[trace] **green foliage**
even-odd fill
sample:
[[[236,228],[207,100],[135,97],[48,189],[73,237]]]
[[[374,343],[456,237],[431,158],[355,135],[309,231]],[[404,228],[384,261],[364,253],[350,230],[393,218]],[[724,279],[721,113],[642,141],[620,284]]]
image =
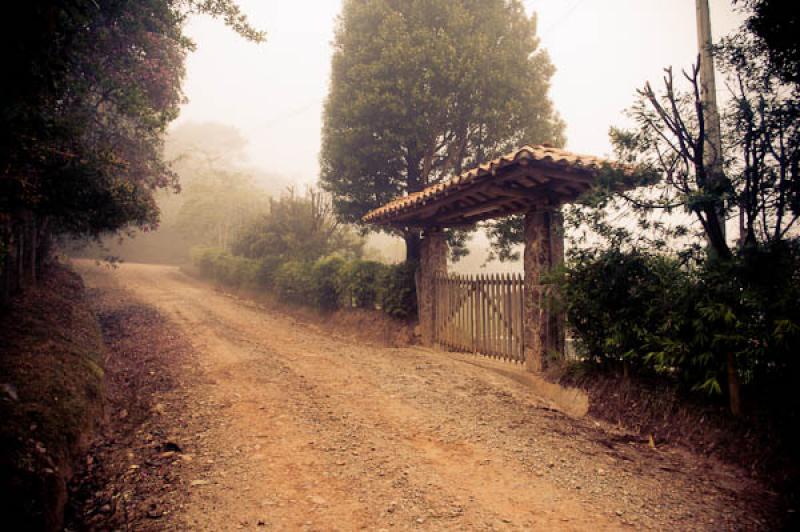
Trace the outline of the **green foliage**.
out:
[[[528,17],[520,0],[430,0],[422,2],[387,2],[383,0],[346,0],[343,5],[334,39],[330,92],[325,103],[320,178],[323,188],[332,193],[336,212],[342,221],[357,222],[364,213],[406,193],[411,193],[482,162],[517,145],[528,143],[563,143],[563,127],[546,95],[554,69],[545,53],[539,47],[535,17]]]
[[[772,68],[788,83],[800,84],[800,44],[796,36],[800,33],[800,15],[795,5],[784,0],[734,0],[735,3],[745,4],[748,16],[745,25],[755,38],[754,44],[759,52],[768,56]]]
[[[353,232],[351,228],[338,222],[333,215],[329,198],[323,193],[313,190],[308,190],[305,196],[296,195],[291,189],[279,199],[270,201],[268,213],[257,218],[246,226],[232,247],[234,253],[255,259],[275,257],[283,261],[291,260],[312,262],[322,257],[336,253],[348,258],[361,256],[365,240]]]
[[[283,301],[301,305],[312,306],[327,313],[343,306],[349,308],[379,309],[397,319],[410,319],[416,315],[416,285],[415,280],[416,264],[405,263],[389,266],[376,262],[357,259],[347,260],[337,255],[320,258],[314,262],[292,260],[284,261],[274,256],[266,257],[259,260],[233,255],[221,249],[196,247],[191,252],[193,263],[204,277],[231,288],[251,288],[273,292]]]
[[[158,224],[158,211],[153,196],[155,190],[176,186],[175,176],[163,156],[163,138],[168,124],[176,118],[183,96],[184,60],[193,43],[182,33],[186,16],[192,11],[220,16],[237,31],[257,41],[264,36],[251,28],[232,0],[201,2],[174,0],[143,0],[135,3],[112,0],[45,1],[16,3],[5,12],[0,29],[0,46],[9,52],[4,74],[9,81],[0,87],[0,184],[0,214],[28,210],[49,221],[50,232],[93,236],[134,226],[149,228]]]
[[[609,361],[641,363],[653,333],[661,329],[665,318],[676,301],[676,291],[682,293],[680,282],[682,278],[678,264],[673,260],[637,251],[627,252],[612,248],[596,254],[587,252],[575,256],[574,265],[565,271],[563,294],[567,304],[568,320],[576,332],[587,355]]]
[[[279,257],[265,257],[258,260],[259,267],[256,276],[256,284],[259,288],[266,289],[274,287],[275,280],[275,276],[282,263]]]
[[[258,261],[242,257],[234,256],[219,248],[199,248],[192,248],[191,254],[193,262],[203,276],[210,278],[216,282],[235,289],[244,288],[254,288],[260,286],[262,269],[262,264]]]
[[[314,300],[318,309],[325,311],[332,311],[339,307],[341,290],[340,273],[346,262],[340,257],[332,256],[319,259],[315,262],[311,271],[312,286],[314,294]]]
[[[215,277],[215,266],[219,259],[225,252],[222,249],[214,248],[196,247],[191,250],[191,256],[192,262],[198,269],[202,275],[211,278]]]
[[[282,300],[297,304],[308,304],[314,302],[314,289],[311,263],[302,261],[289,261],[282,264],[275,273],[274,282],[275,291]]]
[[[387,266],[378,277],[379,287],[378,298],[382,310],[390,316],[399,319],[409,319],[415,317],[417,313],[416,283],[415,276],[418,264],[411,262],[404,262],[395,265]]]
[[[374,309],[378,302],[379,284],[386,266],[378,262],[355,259],[345,264],[340,271],[340,291],[347,307],[353,306],[357,308]]]
[[[614,366],[623,362],[634,371],[667,375],[676,378],[689,387],[719,395],[726,380],[728,354],[734,355],[741,382],[763,390],[775,383],[788,383],[797,378],[800,364],[795,356],[800,344],[800,242],[792,241],[745,249],[729,261],[713,260],[705,261],[690,269],[673,259],[637,250],[625,251],[615,248],[602,251],[577,253],[561,278],[561,288],[571,326],[576,334],[583,357]]]

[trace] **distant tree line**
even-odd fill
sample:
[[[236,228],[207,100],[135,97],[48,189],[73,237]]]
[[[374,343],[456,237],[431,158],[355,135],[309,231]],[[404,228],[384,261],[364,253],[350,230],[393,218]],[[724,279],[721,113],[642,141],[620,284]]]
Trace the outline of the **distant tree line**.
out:
[[[42,261],[47,257],[54,238],[66,236],[91,238],[132,227],[149,228],[157,226],[159,217],[154,191],[179,187],[175,174],[163,157],[163,140],[167,125],[175,119],[184,97],[182,89],[185,56],[194,46],[183,32],[185,21],[192,13],[205,13],[221,18],[243,37],[259,42],[265,36],[251,27],[232,0],[45,0],[34,2],[15,2],[6,7],[0,26],[0,45],[4,52],[4,79],[0,88],[0,298],[6,299],[26,283],[35,283]]]

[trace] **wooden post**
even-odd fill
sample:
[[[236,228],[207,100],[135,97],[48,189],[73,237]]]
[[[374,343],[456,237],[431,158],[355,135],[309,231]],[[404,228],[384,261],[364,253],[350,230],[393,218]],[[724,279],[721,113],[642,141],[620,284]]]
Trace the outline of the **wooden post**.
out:
[[[544,369],[544,357],[547,352],[563,350],[564,340],[563,316],[551,316],[547,309],[548,289],[542,282],[542,278],[557,264],[563,260],[563,229],[561,229],[561,216],[557,207],[549,206],[534,209],[526,213],[524,231],[525,242],[524,259],[524,305],[523,314],[525,334],[525,362],[527,371],[540,372]]]
[[[432,346],[434,339],[435,294],[434,285],[434,279],[436,275],[447,275],[447,243],[445,234],[440,230],[429,230],[424,233],[420,249],[420,264],[418,289],[418,306],[420,326],[423,345]]]

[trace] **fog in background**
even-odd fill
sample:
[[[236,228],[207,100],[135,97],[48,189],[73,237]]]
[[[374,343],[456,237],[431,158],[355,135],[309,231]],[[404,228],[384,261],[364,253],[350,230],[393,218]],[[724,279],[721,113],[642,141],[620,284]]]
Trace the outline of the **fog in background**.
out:
[[[209,130],[203,141],[206,146],[224,146],[225,138],[214,138],[215,124],[237,130],[242,143],[230,152],[236,156],[225,163],[253,175],[253,182],[273,195],[291,184],[301,188],[317,181],[322,107],[328,88],[333,30],[341,2],[333,0],[296,0],[292,2],[266,2],[262,0],[238,0],[254,25],[268,32],[267,43],[258,45],[246,42],[219,22],[203,16],[190,21],[188,31],[198,48],[188,59],[185,92],[188,99],[172,131]],[[596,155],[610,155],[611,148],[607,134],[609,126],[627,124],[622,111],[634,101],[635,91],[649,79],[657,86],[667,65],[685,69],[697,59],[695,0],[524,0],[529,13],[537,12],[542,47],[548,52],[557,70],[553,80],[550,96],[566,124],[567,150]],[[716,39],[734,29],[740,20],[727,0],[711,0],[712,30]],[[470,246],[472,253],[454,269],[464,272],[479,271],[485,260],[486,238],[477,234]],[[404,254],[403,242],[372,238],[371,245],[380,247],[385,260],[400,260]],[[516,269],[515,265],[491,264],[492,272]],[[725,88],[718,85],[722,98]]]

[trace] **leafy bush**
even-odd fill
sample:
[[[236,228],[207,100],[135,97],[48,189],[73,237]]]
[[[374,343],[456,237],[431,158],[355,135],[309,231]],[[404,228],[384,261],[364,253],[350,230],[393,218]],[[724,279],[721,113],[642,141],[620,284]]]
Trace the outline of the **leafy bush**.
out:
[[[274,282],[275,291],[282,300],[300,304],[307,304],[312,300],[313,294],[312,267],[310,263],[298,261],[290,261],[281,265],[275,273]]]
[[[225,253],[225,251],[218,248],[200,247],[191,248],[190,254],[192,262],[198,269],[203,276],[208,277],[215,277],[215,265],[221,255]]]
[[[203,276],[223,285],[234,288],[273,289],[281,300],[303,305],[313,305],[324,311],[334,310],[343,304],[348,307],[373,309],[379,306],[386,314],[399,319],[415,318],[417,310],[415,274],[417,265],[404,263],[390,266],[371,261],[356,260],[346,261],[338,256],[329,256],[312,263],[307,261],[283,261],[277,256],[268,256],[257,260],[231,254],[219,248],[197,247],[191,250],[192,261]]]
[[[374,309],[378,301],[378,284],[386,266],[378,262],[361,260],[356,259],[345,264],[340,271],[340,292],[346,306],[359,308]]]
[[[797,379],[800,369],[796,355],[800,348],[800,245],[796,241],[767,246],[752,246],[728,261],[709,260],[690,269],[669,258],[635,251],[626,252],[616,249],[579,254],[561,278],[561,292],[567,308],[568,319],[585,357],[606,364],[626,363],[632,370],[674,376],[689,387],[715,394],[721,393],[727,378],[727,358],[732,354],[739,379],[744,384],[750,384],[763,391],[780,382],[787,383]]]
[[[685,294],[687,277],[680,269],[678,263],[665,257],[646,254],[638,251],[624,252],[618,249],[611,249],[596,255],[588,253],[577,257],[576,264],[566,272],[562,293],[565,300],[568,319],[577,335],[584,354],[604,362],[624,362],[633,366],[645,366],[648,349],[654,340],[653,336],[673,321],[669,319]]]
[[[417,304],[415,274],[418,264],[411,262],[406,262],[395,265],[387,266],[378,277],[378,293],[379,303],[383,311],[392,317],[400,319],[409,319],[417,316]]]
[[[276,274],[282,263],[282,261],[279,257],[271,256],[258,259],[258,270],[255,277],[256,285],[260,288],[273,288]]]
[[[311,270],[311,276],[314,295],[314,301],[318,309],[326,311],[334,310],[339,306],[340,296],[340,272],[345,263],[342,258],[335,256],[318,259]]]
[[[192,260],[203,276],[210,278],[221,284],[234,288],[254,287],[258,285],[260,266],[258,261],[242,257],[234,256],[219,248],[192,248],[191,253]]]

